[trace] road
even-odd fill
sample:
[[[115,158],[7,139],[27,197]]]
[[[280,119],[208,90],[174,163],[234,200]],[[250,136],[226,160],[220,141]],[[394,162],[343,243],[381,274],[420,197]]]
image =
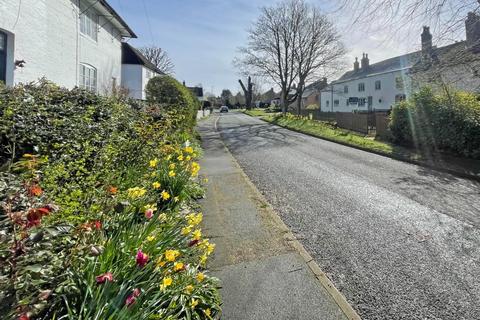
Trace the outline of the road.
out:
[[[297,133],[269,124],[243,114],[233,113],[217,115],[216,125],[224,142],[249,177],[271,204],[280,216],[363,319],[480,319],[480,183],[471,181],[429,169],[361,151]]]

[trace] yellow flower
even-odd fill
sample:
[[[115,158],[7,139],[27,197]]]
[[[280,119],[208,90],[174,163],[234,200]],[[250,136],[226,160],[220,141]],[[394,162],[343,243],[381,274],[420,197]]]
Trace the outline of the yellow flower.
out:
[[[136,188],[131,188],[127,190],[128,194],[129,197],[133,199],[141,197],[144,195],[145,195],[146,191],[144,188],[134,187]]]
[[[196,215],[192,213],[192,214],[187,215],[186,218],[187,221],[190,226],[195,226],[201,223],[203,219],[203,214],[201,213],[196,214]]]
[[[205,278],[205,275],[203,273],[199,272],[196,276],[196,278],[198,282],[202,282]]]
[[[183,235],[188,235],[192,230],[192,226],[190,226],[182,228],[181,233]]]
[[[179,201],[179,197],[177,196],[175,197],[174,198],[174,202],[178,202]]]
[[[156,159],[150,160],[149,164],[151,168],[152,168],[156,167],[158,163],[158,159],[154,158]]]
[[[162,257],[159,257],[156,262],[156,264],[158,268],[163,267],[166,265],[166,261],[164,261],[163,262]]]
[[[191,304],[192,309],[196,307],[198,304],[199,303],[198,300],[197,300],[193,298],[192,297]]]
[[[207,246],[206,251],[207,255],[208,255],[212,254],[215,248],[215,244],[210,244],[210,242]]]
[[[173,267],[174,271],[179,271],[183,270],[184,266],[184,263],[180,262],[175,262]]]
[[[175,177],[176,175],[177,174],[173,171],[169,171],[168,175],[170,176],[168,177]]]
[[[158,182],[154,182],[153,181],[152,186],[154,189],[159,189],[161,186],[162,185]]]
[[[192,147],[188,146],[186,147],[185,147],[184,151],[187,153],[192,154],[194,151]]]
[[[204,256],[203,254],[200,258],[200,263],[203,265],[205,265],[207,261],[208,257],[208,256],[204,254]]]
[[[202,234],[200,229],[196,229],[192,234],[193,241],[194,240],[195,240],[199,241],[201,238]]]
[[[186,159],[186,161],[190,161],[191,160],[191,156],[187,156]]]
[[[175,163],[173,163],[169,165],[169,169],[172,170],[174,170],[176,166]]]
[[[191,172],[193,176],[196,176],[198,173],[200,169],[200,165],[198,163],[194,162],[192,162],[191,167]]]
[[[169,154],[166,158],[167,161],[171,160],[172,156],[170,155]]]
[[[162,291],[166,289],[168,286],[172,285],[172,283],[173,281],[171,277],[165,277],[164,279],[163,277],[162,283],[160,287]]]
[[[165,255],[166,260],[170,262],[174,262],[176,259],[180,254],[181,253],[177,250],[166,250]]]
[[[144,206],[144,211],[151,209],[153,212],[157,211],[157,205],[155,204],[152,204]]]
[[[208,307],[206,310],[204,310],[205,315],[210,318],[211,316],[211,311]]]
[[[205,178],[204,181],[204,183],[208,183],[209,179],[208,181],[208,178]]]
[[[155,240],[155,236],[152,235],[147,237],[147,241],[151,242]]]
[[[193,285],[187,285],[184,290],[186,290],[184,291],[188,294],[191,294],[192,293],[194,289]]]
[[[183,161],[184,159],[183,155],[179,155],[177,158],[178,161]]]
[[[164,201],[167,201],[171,197],[169,193],[168,192],[164,190],[163,192],[162,190],[161,197]]]

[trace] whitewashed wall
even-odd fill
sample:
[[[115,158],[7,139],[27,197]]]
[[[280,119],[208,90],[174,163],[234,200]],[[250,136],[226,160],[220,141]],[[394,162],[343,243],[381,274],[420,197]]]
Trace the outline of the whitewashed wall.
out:
[[[142,65],[136,64],[122,64],[122,87],[128,90],[130,97],[135,99],[146,100],[146,87],[150,79],[154,77],[160,75],[153,71]]]
[[[331,87],[321,92],[321,107],[322,111],[344,112],[350,112],[355,110],[368,111],[368,97],[372,96],[372,109],[377,110],[389,110],[395,103],[395,96],[399,94],[404,94],[408,97],[410,95],[411,79],[405,74],[405,70],[403,70],[369,76],[361,79],[335,83],[333,85],[333,100],[332,98]],[[350,97],[366,98],[366,102],[364,106],[352,105],[347,105],[346,100]],[[397,89],[395,79],[400,76],[404,82],[404,90]],[[358,91],[358,83],[365,83],[365,91],[361,92]],[[375,90],[375,81],[381,80],[381,90]],[[339,100],[339,105],[331,107],[335,100]],[[344,86],[348,86],[348,93],[344,93]]]
[[[60,85],[71,88],[79,84],[79,66],[81,62],[94,66],[97,70],[98,92],[103,93],[111,90],[114,77],[117,83],[121,84],[121,37],[118,31],[102,17],[99,18],[99,24],[98,40],[95,41],[79,33],[79,0],[28,0],[18,1],[10,0],[6,1],[2,0],[0,7],[0,30],[9,34],[9,49],[13,50],[7,57],[8,61],[7,84],[35,81],[43,76]],[[14,60],[26,60],[25,68],[14,69]]]

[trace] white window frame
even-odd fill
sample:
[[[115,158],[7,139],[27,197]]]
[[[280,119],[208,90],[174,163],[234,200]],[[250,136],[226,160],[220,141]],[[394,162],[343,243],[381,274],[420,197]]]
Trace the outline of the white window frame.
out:
[[[365,83],[361,82],[363,83],[358,83],[358,91],[360,92],[364,92],[365,90]]]
[[[98,41],[98,34],[99,16],[90,8],[79,7],[81,11],[80,14],[80,33],[91,39],[96,42]]]
[[[98,72],[96,68],[88,64],[82,63],[81,63],[79,67],[79,87],[83,89],[91,91],[96,93],[98,89]]]
[[[381,90],[381,80],[376,80],[375,83],[375,90]]]

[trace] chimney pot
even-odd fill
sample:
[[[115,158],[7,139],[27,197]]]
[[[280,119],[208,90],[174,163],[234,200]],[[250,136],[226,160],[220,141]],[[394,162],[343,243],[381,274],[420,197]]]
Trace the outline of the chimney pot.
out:
[[[363,56],[362,60],[361,61],[361,69],[364,71],[368,69],[369,67],[369,61],[368,54],[364,53]]]
[[[354,71],[358,71],[359,70],[359,66],[358,57],[355,57],[354,67]]]

